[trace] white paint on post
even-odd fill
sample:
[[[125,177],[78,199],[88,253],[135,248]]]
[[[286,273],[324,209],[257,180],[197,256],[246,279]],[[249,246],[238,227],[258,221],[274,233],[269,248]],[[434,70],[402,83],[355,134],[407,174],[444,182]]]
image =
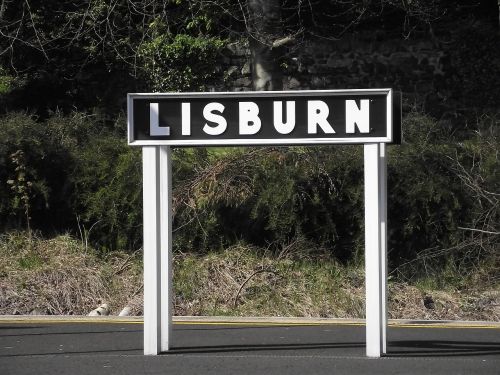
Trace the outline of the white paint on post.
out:
[[[381,208],[382,217],[381,218],[381,258],[382,262],[381,267],[382,309],[381,313],[383,322],[382,331],[382,353],[387,354],[387,335],[388,313],[387,307],[388,303],[387,287],[388,273],[387,238],[387,148],[385,143],[380,143],[380,151],[379,151],[381,167],[379,181],[381,189],[379,201]],[[393,133],[393,94],[392,89],[388,91],[386,104],[387,103],[386,111],[388,128],[388,132]],[[402,116],[400,112],[398,116]]]
[[[172,336],[172,284],[172,173],[171,150],[169,146],[159,146],[160,194],[160,226],[161,262],[160,273],[161,285],[160,289],[161,293],[161,298],[160,302],[161,312],[160,328],[161,334],[161,343],[160,347],[161,351],[168,351],[170,348],[170,340]]]
[[[382,353],[387,354],[387,330],[388,316],[387,305],[388,301],[387,290],[388,271],[387,262],[387,151],[386,144],[381,143],[379,149],[379,155],[380,169],[379,178],[380,196],[379,200],[381,219],[380,233],[381,271],[381,288],[382,298],[381,302],[382,328]]]
[[[380,200],[382,191],[380,180],[381,169],[380,144],[364,144],[364,151],[365,217],[365,255],[366,315],[366,353],[368,357],[380,357],[383,349],[383,342],[384,337],[383,333],[385,321],[382,316],[384,300],[382,276],[382,248],[381,243],[382,213]]]
[[[161,313],[160,301],[161,297],[160,261],[161,255],[160,230],[160,177],[159,146],[143,147],[143,239],[144,289],[144,355],[156,355],[161,351],[160,342],[161,333],[160,329]]]

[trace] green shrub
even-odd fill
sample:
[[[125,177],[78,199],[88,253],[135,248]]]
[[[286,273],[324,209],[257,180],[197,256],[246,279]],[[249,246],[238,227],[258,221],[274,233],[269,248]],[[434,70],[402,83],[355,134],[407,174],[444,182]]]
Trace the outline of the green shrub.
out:
[[[75,168],[72,172],[72,181],[75,191],[73,199],[74,213],[80,215],[82,233],[96,247],[102,249],[120,249],[133,250],[142,246],[142,169],[140,149],[129,147],[124,139],[120,139],[113,135],[106,135],[94,140],[83,147],[75,158]]]
[[[52,215],[65,211],[68,207],[65,202],[58,200],[65,186],[67,174],[66,165],[70,164],[68,152],[58,143],[53,141],[51,132],[44,126],[36,122],[34,118],[24,113],[12,113],[0,118],[0,215],[1,229],[27,227],[31,221],[37,226],[43,226]],[[57,223],[57,216],[52,218]]]
[[[33,228],[49,233],[70,231],[109,249],[121,248],[132,249],[140,246],[141,204],[137,199],[141,192],[141,184],[139,150],[128,147],[125,140],[108,129],[95,117],[77,113],[67,116],[55,112],[46,122],[38,122],[34,117],[20,113],[13,113],[0,118],[0,204],[1,230],[26,228],[31,222]],[[93,232],[88,233],[94,224]]]
[[[177,226],[176,243],[181,249],[203,251],[229,246],[239,241],[274,249],[301,236],[317,246],[329,249],[333,257],[343,262],[362,263],[364,252],[363,171],[362,148],[358,146],[337,147],[304,147],[247,149],[222,154],[203,165],[197,164],[184,187],[178,189],[177,194],[180,208],[176,213]],[[467,140],[456,139],[450,131],[431,117],[412,112],[405,118],[403,126],[404,141],[402,145],[389,146],[388,173],[389,258],[391,267],[403,278],[412,278],[443,270],[460,270],[464,274],[484,260],[494,247],[491,242],[493,237],[488,237],[488,251],[480,250],[478,239],[474,249],[464,241],[468,241],[462,227],[484,228],[481,220],[487,214],[491,233],[499,231],[491,226],[498,216],[498,205],[482,211],[488,201],[466,186],[461,167],[486,190],[492,192],[498,191],[498,136],[491,133],[497,120],[491,119],[490,133],[480,132]]]
[[[143,70],[154,91],[180,91],[199,90],[204,88],[210,78],[214,75],[216,66],[216,59],[224,44],[223,40],[212,37],[194,37],[183,34],[172,36],[168,34],[163,34],[143,43],[139,50],[139,55],[143,62]]]
[[[231,246],[240,242],[275,251],[299,238],[309,242],[312,248],[327,249],[332,258],[344,263],[362,264],[364,251],[363,169],[362,146],[211,148],[178,148],[173,150],[174,208],[174,247],[176,251],[204,253]],[[75,113],[67,117],[57,113],[43,123],[30,116],[17,113],[0,117],[0,216],[3,230],[26,227],[29,219],[32,229],[60,233],[68,230],[104,252],[117,249],[134,250],[142,245],[142,178],[140,149],[128,147],[124,135],[104,125],[96,117]],[[388,228],[390,268],[401,278],[412,279],[443,271],[443,280],[467,274],[472,268],[487,264],[488,270],[494,269],[500,260],[495,251],[498,245],[499,204],[498,120],[494,117],[482,117],[480,131],[467,139],[457,139],[434,119],[412,112],[403,121],[403,145],[388,146]]]
[[[478,132],[467,140],[454,139],[450,133],[444,132],[437,122],[425,116],[411,114],[404,123],[405,142],[399,147],[390,147],[389,160],[389,245],[391,267],[403,278],[411,279],[423,277],[442,278],[458,277],[463,279],[470,276],[470,271],[486,265],[489,271],[493,269],[492,264],[498,263],[499,257],[494,249],[498,246],[498,235],[476,232],[477,229],[497,233],[500,216],[498,201],[494,192],[499,191],[498,122],[495,118],[485,118],[480,121],[491,123],[487,130]]]

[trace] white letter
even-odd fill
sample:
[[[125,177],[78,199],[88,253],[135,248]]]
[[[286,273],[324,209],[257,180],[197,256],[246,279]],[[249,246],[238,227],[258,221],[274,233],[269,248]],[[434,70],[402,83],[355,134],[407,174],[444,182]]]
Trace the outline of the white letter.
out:
[[[150,103],[150,135],[153,136],[169,136],[170,134],[170,128],[168,127],[160,127],[159,124],[159,103]]]
[[[182,103],[181,107],[182,127],[182,135],[187,135],[187,136],[191,135],[191,128],[190,103]]]
[[[357,105],[355,100],[346,100],[346,133],[355,133],[355,125],[357,125],[358,129],[361,133],[369,133],[369,100],[367,99],[360,100],[361,108],[359,109]]]
[[[329,113],[329,108],[325,102],[317,100],[308,101],[308,134],[316,134],[318,125],[320,126],[324,133],[329,134],[335,133],[334,129],[330,125],[327,120]]]
[[[243,135],[252,135],[257,133],[261,128],[261,121],[258,116],[259,112],[259,108],[257,104],[253,102],[239,102],[239,133]]]
[[[214,103],[209,103],[204,107],[203,111],[203,115],[206,120],[218,124],[217,126],[213,127],[205,123],[203,130],[206,134],[213,135],[219,135],[225,132],[227,125],[227,121],[223,116],[213,113],[213,111],[217,111],[221,113],[224,111],[225,107],[220,103],[212,102]]]
[[[288,134],[294,130],[295,124],[295,101],[286,101],[286,116],[287,122],[283,124],[283,120],[282,101],[274,101],[274,126],[277,131],[281,134]]]

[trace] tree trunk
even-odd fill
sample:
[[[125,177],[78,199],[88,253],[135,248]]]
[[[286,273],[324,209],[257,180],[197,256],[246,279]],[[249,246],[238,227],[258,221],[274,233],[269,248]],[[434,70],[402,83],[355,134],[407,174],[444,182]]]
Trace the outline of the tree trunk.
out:
[[[282,36],[281,15],[281,5],[280,0],[248,0],[248,9],[249,13],[248,26],[250,33],[250,45],[252,64],[252,71],[253,89],[257,91],[268,90],[282,90],[283,86],[282,81],[282,73],[279,64],[280,52],[280,48],[273,48],[273,42]]]

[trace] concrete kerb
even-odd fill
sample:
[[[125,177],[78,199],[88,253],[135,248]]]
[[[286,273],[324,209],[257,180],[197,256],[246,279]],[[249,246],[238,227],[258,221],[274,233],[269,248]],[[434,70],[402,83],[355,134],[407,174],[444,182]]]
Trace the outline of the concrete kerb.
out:
[[[298,325],[302,326],[313,325],[332,325],[365,326],[365,319],[323,318],[283,317],[251,317],[201,316],[177,316],[173,318],[174,324],[226,325]],[[41,324],[58,323],[93,323],[126,324],[143,324],[143,316],[129,316],[125,317],[113,316],[101,316],[95,317],[71,315],[0,315],[0,324],[11,323],[37,323]],[[500,329],[500,322],[478,321],[423,320],[394,319],[390,319],[388,323],[389,327],[422,328],[457,328]]]

